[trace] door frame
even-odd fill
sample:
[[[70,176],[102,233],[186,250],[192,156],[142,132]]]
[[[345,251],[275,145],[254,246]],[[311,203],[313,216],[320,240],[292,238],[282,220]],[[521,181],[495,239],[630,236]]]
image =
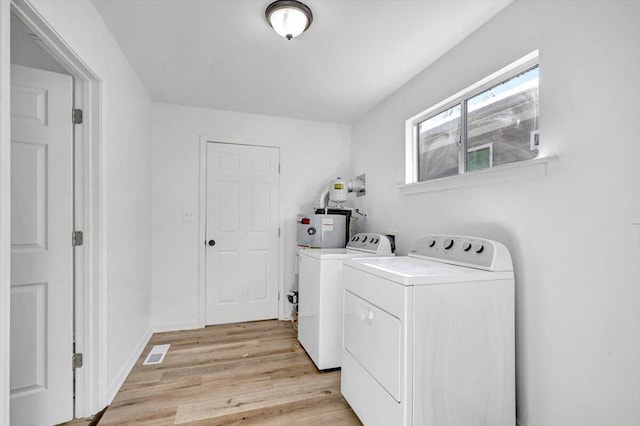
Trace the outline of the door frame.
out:
[[[10,6],[8,2],[0,1],[0,378],[10,377],[10,367],[9,363],[10,353],[9,343],[10,339],[10,193],[10,71]],[[0,424],[8,425],[10,421],[9,411],[10,403],[10,387],[9,380],[0,380]]]
[[[74,318],[75,352],[84,354],[84,367],[75,370],[75,389],[74,418],[92,416],[107,404],[106,385],[107,381],[106,284],[106,197],[106,183],[104,174],[106,158],[102,141],[102,81],[67,44],[56,31],[37,11],[28,0],[11,0],[10,12],[20,19],[28,29],[40,39],[40,44],[73,78],[73,95],[74,107],[84,111],[83,125],[73,125],[74,175],[73,191],[74,195],[74,229],[84,231],[84,244],[74,249]],[[3,342],[9,342],[8,334],[0,337]],[[2,141],[3,147],[10,145],[9,139]],[[7,400],[7,413],[10,404]]]
[[[281,149],[278,144],[259,140],[235,137],[222,136],[202,135],[200,141],[199,217],[198,270],[198,327],[206,327],[206,247],[204,243],[206,239],[207,175],[207,143],[218,143],[275,148]],[[283,321],[285,308],[284,301],[284,239],[282,217],[282,195],[279,190],[278,209],[278,226],[280,230],[278,240],[278,319]],[[281,188],[281,176],[279,172],[278,185]]]

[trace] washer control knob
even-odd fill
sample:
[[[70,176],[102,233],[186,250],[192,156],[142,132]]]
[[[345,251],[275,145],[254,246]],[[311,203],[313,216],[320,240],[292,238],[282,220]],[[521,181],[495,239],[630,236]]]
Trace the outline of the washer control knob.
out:
[[[473,246],[474,251],[477,253],[481,253],[484,249],[484,245],[479,243]]]
[[[471,243],[467,242],[466,241],[463,245],[463,249],[464,251],[468,251],[470,250],[472,246]]]
[[[430,247],[434,247],[436,242],[434,239],[430,239],[427,241],[427,245]]]
[[[446,250],[450,249],[453,245],[454,243],[453,239],[449,238],[446,238],[444,242],[444,249]]]
[[[355,241],[356,237],[354,235],[351,239],[351,241]]]
[[[367,236],[364,236],[362,240],[362,241],[364,244],[367,240]]]

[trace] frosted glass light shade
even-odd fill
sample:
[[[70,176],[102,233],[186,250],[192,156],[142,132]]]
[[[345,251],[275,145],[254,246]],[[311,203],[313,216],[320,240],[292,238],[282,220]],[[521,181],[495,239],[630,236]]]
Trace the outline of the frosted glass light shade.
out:
[[[300,35],[309,27],[313,19],[311,11],[306,5],[297,1],[289,0],[278,0],[268,6],[265,13],[267,20],[276,33],[290,40]]]

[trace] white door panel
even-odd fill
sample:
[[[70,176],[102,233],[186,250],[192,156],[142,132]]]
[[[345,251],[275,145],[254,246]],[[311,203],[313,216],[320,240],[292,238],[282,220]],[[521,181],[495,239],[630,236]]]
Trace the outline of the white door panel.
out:
[[[278,171],[279,153],[277,148],[217,143],[207,143],[207,206],[206,239],[216,241],[214,246],[207,245],[206,264],[206,324],[215,324],[277,318],[278,314],[278,223],[279,175]]]
[[[12,207],[11,211],[12,223],[11,241],[14,252],[18,250],[46,250],[47,246],[46,240],[47,234],[46,207],[47,171],[48,156],[46,144],[34,143],[28,143],[12,141],[11,146],[11,159],[13,170],[19,171],[12,174],[12,187],[17,190],[12,193]]]
[[[11,182],[12,197],[11,215],[11,425],[54,424],[73,419],[73,375],[71,367],[72,348],[73,290],[71,233],[73,229],[72,156],[72,78],[67,75],[11,65]]]

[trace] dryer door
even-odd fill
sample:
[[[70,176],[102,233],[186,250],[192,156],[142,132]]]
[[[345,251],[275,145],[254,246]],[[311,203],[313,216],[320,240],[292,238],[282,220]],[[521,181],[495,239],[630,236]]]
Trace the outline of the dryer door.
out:
[[[345,294],[344,305],[344,347],[384,388],[397,402],[401,401],[400,395],[401,371],[401,323],[398,318],[375,306],[347,290]]]

